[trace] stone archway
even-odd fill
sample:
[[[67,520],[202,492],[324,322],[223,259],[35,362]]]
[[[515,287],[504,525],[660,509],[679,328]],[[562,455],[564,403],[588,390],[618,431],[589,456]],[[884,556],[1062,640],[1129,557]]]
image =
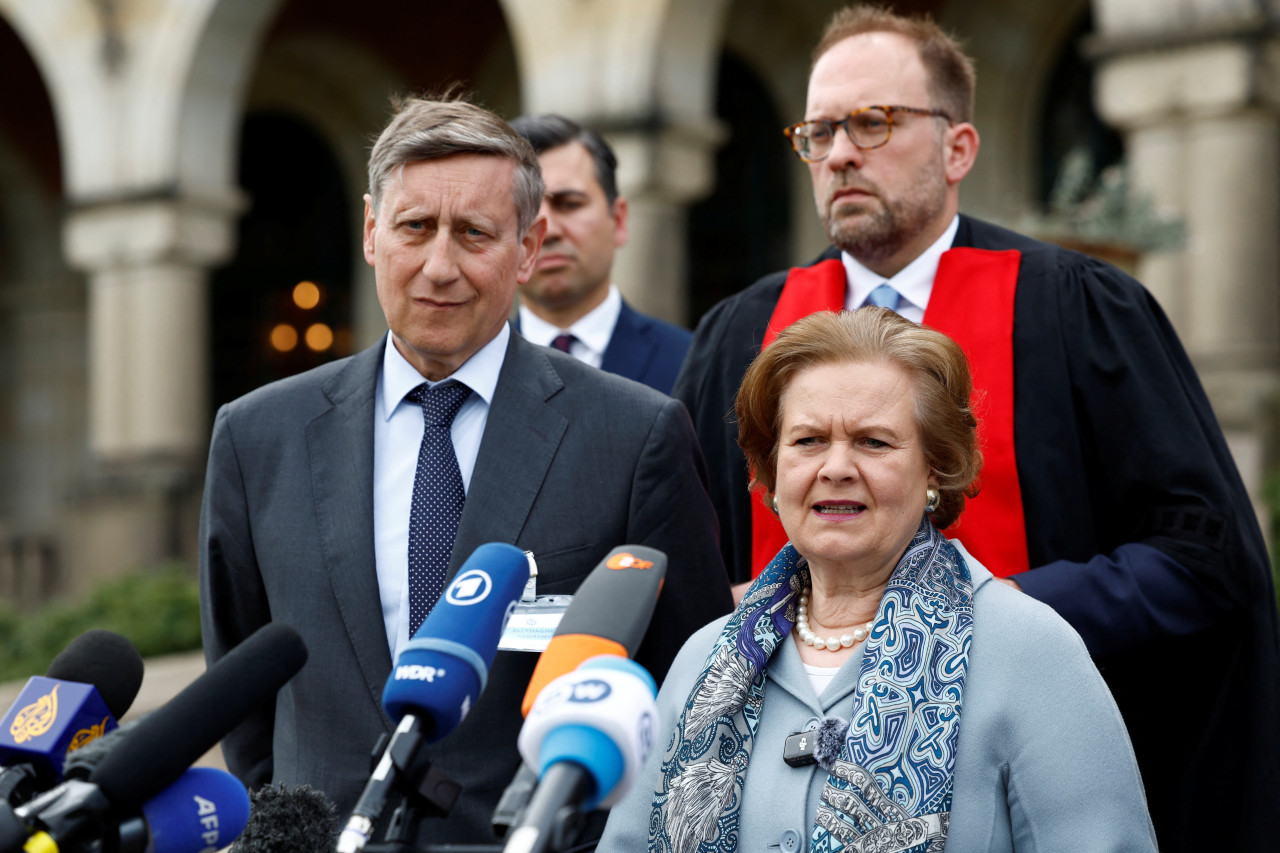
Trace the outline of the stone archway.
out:
[[[52,105],[42,75],[22,38],[0,15],[0,79],[6,80],[7,96],[0,104],[0,241],[0,405],[0,481],[6,485],[0,496],[0,598],[26,607],[59,590],[62,566],[56,533],[61,499],[83,463],[84,311],[81,284],[63,262],[60,248],[61,160]]]

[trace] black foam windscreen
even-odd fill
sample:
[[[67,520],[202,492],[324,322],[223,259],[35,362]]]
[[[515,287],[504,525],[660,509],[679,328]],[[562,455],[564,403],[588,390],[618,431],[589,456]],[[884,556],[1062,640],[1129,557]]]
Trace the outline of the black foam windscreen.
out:
[[[308,652],[296,629],[272,622],[251,635],[163,706],[137,722],[137,726],[97,766],[89,778],[116,808],[138,808],[172,782],[252,712],[274,699],[276,693],[306,662]]]
[[[291,787],[277,782],[250,792],[251,810],[247,825],[231,847],[229,853],[332,853],[338,836],[339,820],[335,804],[322,793],[306,785]]]
[[[144,665],[142,657],[131,641],[119,634],[106,630],[97,629],[88,631],[74,639],[52,661],[46,673],[46,677],[93,685],[113,716],[118,720],[125,714],[138,694],[143,678]]]

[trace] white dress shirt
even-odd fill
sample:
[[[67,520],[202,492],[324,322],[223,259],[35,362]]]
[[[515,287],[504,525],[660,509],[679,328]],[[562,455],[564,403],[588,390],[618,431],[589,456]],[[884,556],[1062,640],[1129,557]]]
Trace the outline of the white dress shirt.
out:
[[[575,337],[570,347],[570,355],[581,361],[594,367],[600,367],[622,307],[621,295],[614,284],[610,283],[607,295],[602,303],[565,330],[547,322],[536,315],[523,304],[518,307],[522,336],[533,343],[544,346],[551,346],[552,341],[559,335],[567,332]]]
[[[928,303],[942,254],[952,247],[958,228],[959,220],[957,215],[942,235],[921,254],[894,276],[888,279],[868,269],[846,252],[840,254],[846,271],[847,285],[845,308],[851,310],[865,306],[870,292],[880,285],[887,283],[897,291],[901,298],[896,312],[915,323],[921,323]]]
[[[402,357],[388,333],[375,395],[374,424],[374,527],[376,567],[383,617],[393,661],[408,638],[409,615],[408,566],[409,521],[418,455],[425,427],[421,406],[403,399],[409,392],[427,380]],[[505,323],[497,336],[466,361],[449,377],[470,387],[473,393],[463,403],[450,428],[464,489],[468,488],[511,332],[509,325]]]

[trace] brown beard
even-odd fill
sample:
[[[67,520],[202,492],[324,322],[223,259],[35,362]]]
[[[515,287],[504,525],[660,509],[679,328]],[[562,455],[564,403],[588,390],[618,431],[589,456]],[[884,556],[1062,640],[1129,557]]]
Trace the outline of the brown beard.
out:
[[[937,170],[932,169],[906,192],[896,198],[886,198],[880,188],[861,181],[859,176],[846,174],[846,180],[832,186],[820,215],[831,242],[866,266],[874,267],[898,254],[937,221],[945,209],[947,187],[940,163]],[[874,195],[860,203],[832,204],[831,195],[850,186],[861,186]],[[855,213],[854,207],[864,208]]]

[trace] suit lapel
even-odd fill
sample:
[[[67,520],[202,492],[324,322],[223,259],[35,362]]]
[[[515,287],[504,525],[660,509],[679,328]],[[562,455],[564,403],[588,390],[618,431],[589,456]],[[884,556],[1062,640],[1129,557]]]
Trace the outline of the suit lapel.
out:
[[[461,517],[450,566],[451,577],[477,546],[490,542],[516,543],[557,451],[568,423],[565,417],[546,402],[564,387],[545,351],[515,334],[510,338]]]
[[[333,407],[307,424],[308,449],[322,556],[338,609],[374,701],[381,705],[381,695],[391,667],[376,573],[373,527],[373,420],[378,371],[386,344],[380,343],[352,358],[323,388]]]
[[[651,332],[651,320],[635,312],[624,300],[608,346],[602,358],[601,369],[637,381],[642,381],[648,366],[654,356],[657,343]]]

